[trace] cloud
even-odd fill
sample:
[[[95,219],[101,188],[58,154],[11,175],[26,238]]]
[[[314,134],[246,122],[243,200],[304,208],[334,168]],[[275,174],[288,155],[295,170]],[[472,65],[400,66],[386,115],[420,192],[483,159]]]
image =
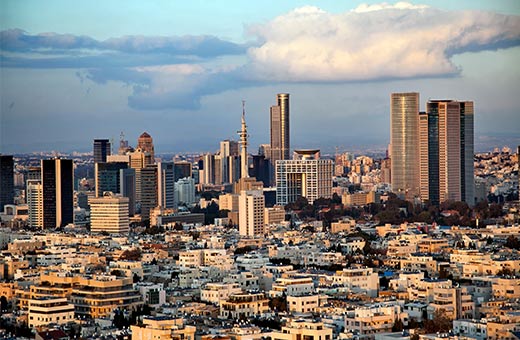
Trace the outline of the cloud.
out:
[[[284,82],[336,82],[377,80],[381,79],[444,76],[458,74],[459,68],[449,59],[452,55],[470,51],[479,51],[520,45],[520,17],[487,12],[469,11],[443,11],[425,6],[400,2],[395,4],[361,5],[354,10],[338,14],[328,13],[316,7],[308,6],[296,9],[267,23],[250,27],[249,32],[261,42],[261,46],[249,48],[248,55],[250,59],[249,74],[257,79]]]

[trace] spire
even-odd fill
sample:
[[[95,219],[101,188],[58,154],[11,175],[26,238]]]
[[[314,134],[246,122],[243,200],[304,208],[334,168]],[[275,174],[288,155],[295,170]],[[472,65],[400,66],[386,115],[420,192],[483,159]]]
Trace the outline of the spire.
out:
[[[248,136],[247,131],[247,127],[245,119],[245,102],[246,101],[242,100],[242,107],[243,107],[241,123],[241,129],[238,133],[240,137],[239,143],[241,146],[241,178],[249,177],[248,172],[248,160],[247,147],[248,143],[247,138]]]

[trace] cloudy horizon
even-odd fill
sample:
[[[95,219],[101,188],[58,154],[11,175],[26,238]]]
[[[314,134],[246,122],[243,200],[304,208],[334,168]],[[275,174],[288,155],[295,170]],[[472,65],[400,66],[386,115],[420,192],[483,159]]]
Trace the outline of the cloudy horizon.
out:
[[[391,92],[416,91],[421,94],[421,109],[430,97],[475,101],[475,138],[477,151],[496,146],[520,144],[520,99],[516,93],[520,77],[520,26],[519,5],[512,1],[499,1],[491,9],[489,3],[466,1],[458,2],[458,8],[448,8],[447,2],[430,1],[385,3],[352,1],[342,5],[316,1],[311,4],[293,1],[276,10],[272,8],[260,10],[239,1],[230,13],[208,4],[198,13],[185,5],[157,2],[157,8],[145,3],[130,1],[127,8],[95,8],[84,3],[79,8],[106,21],[99,25],[96,17],[84,17],[65,2],[56,0],[47,4],[21,4],[14,1],[4,1],[0,27],[1,99],[0,153],[54,150],[63,151],[90,151],[93,138],[117,138],[123,130],[132,144],[142,131],[148,131],[162,152],[213,151],[221,139],[235,138],[240,124],[241,100],[245,100],[252,150],[269,139],[269,106],[274,105],[277,92],[291,93],[291,143],[293,147],[350,148],[384,148],[389,139],[389,98]],[[60,23],[52,21],[60,14],[68,16]]]

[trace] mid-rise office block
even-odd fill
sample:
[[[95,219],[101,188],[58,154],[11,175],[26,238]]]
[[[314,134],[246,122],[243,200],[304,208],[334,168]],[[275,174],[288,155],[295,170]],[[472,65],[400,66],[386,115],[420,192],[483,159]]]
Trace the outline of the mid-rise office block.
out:
[[[249,191],[242,191],[239,198],[239,232],[241,236],[247,236],[252,237],[263,236],[265,232],[264,220],[265,202],[264,197],[262,192],[258,190],[253,190]]]
[[[68,159],[50,159],[41,161],[42,185],[43,211],[43,228],[53,228],[62,227],[74,222],[73,215],[73,161]]]
[[[125,197],[129,198],[129,216],[134,216],[135,212],[136,202],[136,176],[135,169],[127,168],[129,169],[121,169],[119,179],[120,177],[120,194]]]
[[[410,200],[419,195],[419,127],[419,93],[395,93],[391,94],[391,115],[390,119],[391,125],[391,180],[392,190],[397,194],[405,198]]]
[[[311,205],[317,198],[328,198],[332,197],[332,179],[334,168],[334,162],[329,159],[316,159],[319,150],[300,150],[296,152],[302,159],[285,160],[277,161],[276,166],[276,200],[277,204],[284,205],[295,202],[300,197],[305,197]]]
[[[32,328],[40,326],[46,326],[50,324],[65,324],[69,322],[74,322],[74,305],[69,303],[65,297],[45,296],[47,297],[35,298],[31,299],[27,302],[29,306],[28,311],[28,325]]]
[[[4,205],[10,204],[14,204],[14,164],[12,155],[0,155],[0,211],[4,211]]]
[[[183,161],[179,161],[181,162],[174,162],[174,166],[175,182],[176,182],[180,179],[190,177],[192,177],[192,164],[189,162]]]
[[[106,193],[101,197],[90,199],[90,210],[91,232],[105,232],[117,234],[127,234],[129,231],[129,199],[126,197],[116,195],[112,193]]]
[[[93,146],[94,162],[97,163],[103,163],[107,162],[107,156],[111,155],[111,144],[109,140],[110,139],[94,139]]]

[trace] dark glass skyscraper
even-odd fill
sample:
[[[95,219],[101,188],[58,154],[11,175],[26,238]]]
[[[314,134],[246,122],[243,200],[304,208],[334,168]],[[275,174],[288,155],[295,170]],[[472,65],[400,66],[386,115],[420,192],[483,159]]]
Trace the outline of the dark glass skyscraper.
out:
[[[50,159],[41,161],[42,186],[43,196],[43,228],[51,228],[62,227],[74,222],[73,207],[73,161],[69,159]]]
[[[107,163],[104,162],[100,163],[95,163],[95,177],[96,197],[102,197],[104,192],[121,193],[120,184],[120,170],[128,168],[128,163],[124,162],[111,162]]]
[[[94,139],[93,148],[94,158],[94,162],[97,163],[105,163],[107,160],[107,156],[111,155],[111,144],[109,140],[107,139]]]
[[[14,203],[14,164],[12,155],[0,155],[0,211],[4,211],[4,205]]]

